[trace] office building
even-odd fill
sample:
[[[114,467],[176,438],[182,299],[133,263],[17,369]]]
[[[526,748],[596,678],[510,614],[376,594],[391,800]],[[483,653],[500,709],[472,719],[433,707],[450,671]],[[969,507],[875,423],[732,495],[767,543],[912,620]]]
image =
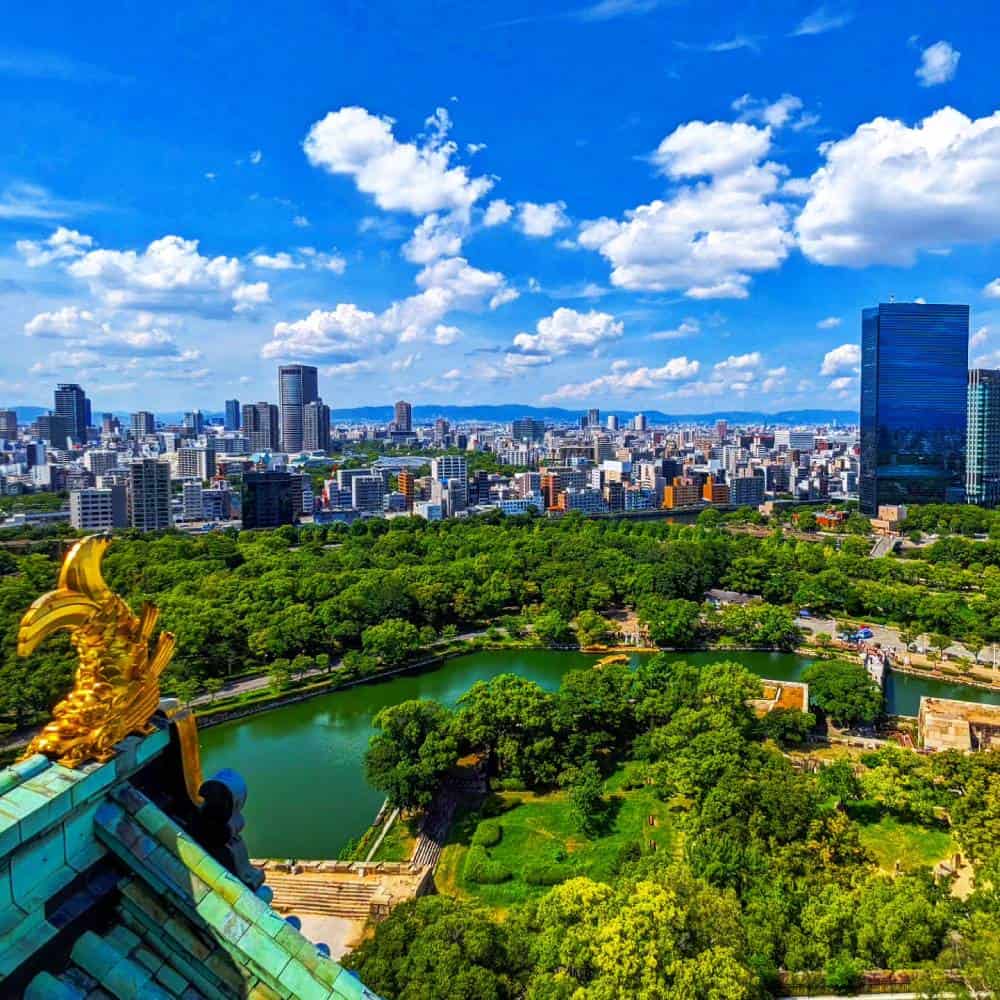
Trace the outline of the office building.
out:
[[[77,383],[66,383],[57,385],[54,395],[54,413],[64,418],[67,424],[68,432],[74,443],[85,443],[87,438],[88,416],[88,403],[84,391]]]
[[[330,447],[330,408],[321,400],[316,400],[306,404],[303,408],[303,450],[328,452]]]
[[[263,401],[252,404],[245,404],[242,408],[242,428],[249,442],[251,452],[274,451],[279,450],[279,409],[276,405]]]
[[[467,463],[464,456],[445,455],[431,460],[431,475],[434,480],[442,483],[452,479],[461,479],[464,483],[467,479]]]
[[[63,415],[53,413],[45,415],[40,415],[37,420],[37,437],[47,443],[54,449],[67,449],[72,439],[72,427],[68,418]]]
[[[289,454],[303,451],[304,414],[304,406],[319,399],[317,367],[299,364],[279,365],[278,376],[278,403],[280,418],[280,432],[281,448]]]
[[[131,437],[137,440],[141,440],[147,437],[155,434],[155,417],[153,413],[148,411],[139,411],[131,415]]]
[[[18,437],[18,427],[17,414],[15,410],[8,409],[6,410],[0,410],[0,440],[16,441]]]
[[[765,484],[764,475],[748,475],[744,476],[733,476],[728,480],[729,492],[729,502],[737,506],[757,506],[764,501]]]
[[[359,511],[374,513],[382,512],[385,489],[384,481],[381,476],[370,475],[370,469],[367,475],[351,478],[350,485],[352,497],[352,506]]]
[[[633,427],[636,431],[645,432],[647,428],[647,419],[644,413],[636,413],[633,418]]]
[[[215,474],[215,451],[213,446],[192,446],[188,447],[181,447],[177,452],[177,470],[178,478],[185,479],[196,479],[200,481],[209,481]]]
[[[243,529],[271,528],[294,523],[294,516],[292,490],[293,486],[291,473],[284,471],[265,471],[244,473],[242,488],[242,508],[241,515]]]
[[[414,505],[414,514],[429,521],[440,521],[443,517],[443,513],[441,505],[430,501],[419,502]]]
[[[600,410],[597,408],[592,408],[588,410],[586,418],[586,427],[595,428],[600,425]]]
[[[730,503],[730,494],[729,487],[724,483],[718,481],[714,478],[710,476],[704,482],[702,494],[702,499],[708,503],[715,504],[726,505]]]
[[[70,524],[74,529],[86,531],[102,531],[125,528],[128,522],[127,507],[127,492],[125,486],[117,485],[104,488],[90,487],[70,491]]]
[[[616,432],[619,428],[619,420],[617,416],[613,414],[609,414],[606,419],[606,424],[609,431]]]
[[[883,303],[862,312],[861,389],[861,451],[859,493],[861,512],[872,517],[881,504],[959,502],[964,498],[966,421],[968,404],[968,352],[969,306],[915,303]]]
[[[776,429],[774,433],[774,445],[776,449],[804,452],[811,452],[815,445],[815,436],[813,431],[785,429]]]
[[[545,431],[545,423],[541,420],[529,417],[524,417],[513,420],[512,425],[512,436],[515,440],[531,442],[543,441]]]
[[[171,481],[170,468],[167,462],[149,458],[132,460],[128,465],[127,509],[129,525],[141,531],[163,530],[171,526],[170,498],[171,494]]]
[[[201,481],[197,479],[189,479],[182,482],[182,516],[185,521],[200,521],[203,517],[203,487]]]
[[[667,508],[674,508],[692,506],[698,504],[701,499],[698,483],[692,479],[678,476],[673,479],[672,483],[664,487],[662,507]]]
[[[206,521],[222,521],[229,520],[233,515],[233,502],[235,498],[233,492],[229,487],[229,483],[223,482],[211,488],[202,490],[202,518]]]
[[[123,460],[122,454],[112,450],[95,448],[85,452],[83,459],[84,465],[90,473],[97,477],[102,475],[119,465]]]
[[[591,487],[575,488],[571,487],[560,493],[557,499],[556,509],[564,512],[577,511],[587,514],[606,513],[608,508],[600,490]]]
[[[227,431],[236,431],[241,429],[241,409],[239,399],[231,399],[225,401],[224,429]]]
[[[414,502],[415,490],[415,478],[413,472],[407,469],[402,469],[397,476],[397,487],[398,491],[405,499],[407,510],[412,510]]]
[[[965,486],[967,502],[993,508],[1000,504],[1000,370],[974,369],[969,372],[967,407],[967,433]]]
[[[409,402],[400,400],[396,402],[394,406],[394,424],[397,431],[408,433],[412,432],[412,407]]]
[[[205,423],[203,414],[200,410],[185,412],[182,425],[185,435],[189,437],[196,437],[203,434]]]

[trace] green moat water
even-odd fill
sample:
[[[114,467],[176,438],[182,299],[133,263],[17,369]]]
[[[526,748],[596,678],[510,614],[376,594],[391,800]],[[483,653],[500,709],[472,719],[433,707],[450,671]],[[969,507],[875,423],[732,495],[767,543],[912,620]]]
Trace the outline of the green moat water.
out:
[[[362,760],[371,732],[371,719],[383,707],[416,698],[431,698],[451,706],[474,682],[513,672],[554,690],[566,672],[593,664],[595,656],[574,652],[543,650],[481,651],[452,659],[438,669],[409,674],[336,692],[203,731],[200,737],[205,775],[228,766],[241,772],[249,784],[245,838],[253,857],[335,858],[348,840],[364,833],[384,798],[365,782]],[[921,695],[998,703],[1000,695],[986,690],[907,675],[889,673],[886,690],[889,712],[916,716]],[[797,680],[811,659],[792,654],[748,652],[700,652],[675,655],[698,665],[726,658],[737,660],[759,675],[777,680]]]

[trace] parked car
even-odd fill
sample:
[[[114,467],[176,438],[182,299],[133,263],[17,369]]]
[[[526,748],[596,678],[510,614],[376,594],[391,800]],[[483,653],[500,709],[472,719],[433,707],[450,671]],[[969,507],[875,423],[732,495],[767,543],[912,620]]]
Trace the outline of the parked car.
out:
[[[858,630],[856,634],[856,638],[863,640],[873,639],[874,633],[869,627],[865,627]]]
[[[808,609],[800,609],[798,612],[798,618],[809,619],[813,617],[811,613]]]

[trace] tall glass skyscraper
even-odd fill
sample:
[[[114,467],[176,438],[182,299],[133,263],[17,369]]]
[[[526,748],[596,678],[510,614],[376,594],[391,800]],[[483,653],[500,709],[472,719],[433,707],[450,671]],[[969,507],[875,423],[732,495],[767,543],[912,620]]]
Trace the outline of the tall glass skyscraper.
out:
[[[303,410],[306,404],[319,400],[317,367],[299,364],[280,365],[278,376],[279,405],[281,429],[281,448],[288,453],[300,452],[303,448],[304,414]]]
[[[1000,506],[1000,370],[974,369],[969,372],[967,421],[966,498],[968,502],[991,508]]]
[[[874,517],[880,505],[961,502],[964,496],[968,358],[969,306],[915,303],[884,303],[862,311],[861,391],[861,472],[859,486],[861,512]]]

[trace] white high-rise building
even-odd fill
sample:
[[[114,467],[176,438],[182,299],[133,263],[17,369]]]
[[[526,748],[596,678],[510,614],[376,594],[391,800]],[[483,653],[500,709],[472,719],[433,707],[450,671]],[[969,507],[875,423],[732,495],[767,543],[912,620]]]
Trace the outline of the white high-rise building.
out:
[[[435,481],[443,483],[450,479],[456,479],[467,480],[467,462],[465,456],[445,455],[431,460],[431,475]]]
[[[127,510],[126,491],[123,486],[112,486],[107,488],[91,487],[70,491],[70,523],[76,530],[93,531],[104,531],[127,527]]]
[[[187,479],[182,485],[182,515],[185,521],[199,521],[203,519],[203,489],[200,479]]]
[[[154,459],[140,459],[129,462],[128,497],[128,519],[130,526],[142,531],[164,530],[171,526],[170,500],[171,488],[170,467],[168,463]]]

